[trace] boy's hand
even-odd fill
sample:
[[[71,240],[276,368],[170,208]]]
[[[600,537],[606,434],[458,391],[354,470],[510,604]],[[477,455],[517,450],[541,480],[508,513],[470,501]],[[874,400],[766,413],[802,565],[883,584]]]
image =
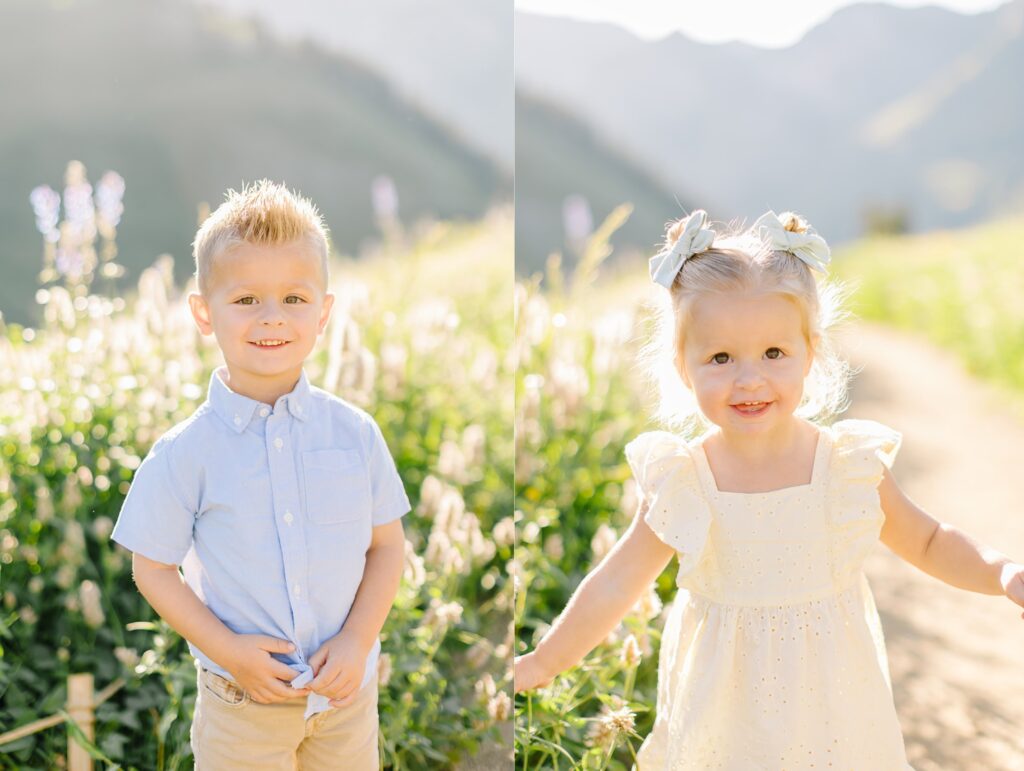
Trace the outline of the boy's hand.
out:
[[[238,634],[236,638],[232,659],[224,665],[239,686],[248,692],[253,701],[263,704],[276,703],[308,694],[310,688],[293,689],[289,683],[300,674],[294,669],[272,657],[270,653],[291,653],[295,647],[288,641],[261,634]]]
[[[313,692],[329,697],[331,707],[342,707],[350,703],[358,692],[363,678],[370,648],[357,641],[353,635],[347,635],[343,631],[323,643],[317,651],[310,657],[309,662],[316,676],[306,687]]]
[[[532,652],[515,658],[513,664],[514,674],[513,672],[514,693],[546,686],[553,678],[544,671],[534,652]]]
[[[1009,563],[1003,566],[1000,575],[1000,582],[1004,592],[1009,599],[1021,606],[1024,607],[1024,565],[1013,563]]]

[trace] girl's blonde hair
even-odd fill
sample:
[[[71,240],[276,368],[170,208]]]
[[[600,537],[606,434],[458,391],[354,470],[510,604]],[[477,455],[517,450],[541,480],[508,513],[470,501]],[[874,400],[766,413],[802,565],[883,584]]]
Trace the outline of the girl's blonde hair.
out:
[[[305,241],[321,260],[322,286],[326,291],[328,274],[328,233],[322,217],[312,201],[265,178],[238,191],[229,189],[223,202],[201,225],[193,243],[197,282],[200,293],[206,297],[209,289],[213,263],[216,258],[242,243],[275,246]]]
[[[642,355],[659,393],[657,416],[663,422],[675,428],[696,433],[708,428],[707,420],[700,414],[695,396],[683,383],[676,366],[677,356],[681,355],[694,298],[710,294],[745,291],[778,293],[793,301],[801,313],[805,338],[813,348],[813,364],[804,384],[803,398],[795,414],[813,421],[824,421],[846,409],[849,366],[835,351],[831,333],[838,322],[844,318],[842,307],[846,289],[832,280],[818,280],[805,262],[790,252],[773,250],[760,234],[751,229],[745,231],[716,229],[712,247],[686,259],[667,293],[658,292],[661,302],[655,307],[654,332]],[[790,211],[779,216],[787,231],[803,233],[809,230],[806,221]],[[685,219],[668,224],[665,241],[670,248],[682,233]]]

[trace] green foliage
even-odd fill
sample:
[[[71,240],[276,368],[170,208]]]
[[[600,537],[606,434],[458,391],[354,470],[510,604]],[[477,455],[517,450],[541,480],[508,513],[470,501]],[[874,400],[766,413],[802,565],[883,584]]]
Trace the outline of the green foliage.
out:
[[[939,231],[923,235],[870,238],[838,253],[835,263],[836,273],[855,287],[850,308],[857,316],[924,334],[936,344],[955,353],[977,375],[1017,391],[1024,391],[1024,272],[1020,267],[1018,253],[1024,234],[1024,224],[1019,220],[1009,220],[959,231]]]
[[[191,769],[189,735],[197,675],[184,641],[158,619],[132,583],[129,554],[108,538],[135,470],[157,436],[192,413],[204,397],[210,373],[221,361],[211,339],[200,338],[172,281],[172,264],[165,258],[142,274],[137,297],[94,296],[86,285],[52,286],[39,293],[46,322],[39,330],[0,326],[0,565],[3,593],[0,609],[0,732],[32,722],[64,707],[68,674],[92,671],[98,689],[123,676],[128,684],[97,709],[93,752],[126,769]],[[506,688],[511,637],[511,593],[503,566],[512,556],[511,539],[491,537],[500,518],[512,508],[511,388],[509,291],[512,226],[508,211],[473,225],[444,226],[407,244],[397,243],[364,265],[348,266],[332,288],[339,298],[322,345],[306,363],[310,380],[369,410],[380,424],[416,510],[404,519],[409,543],[405,579],[383,633],[380,711],[385,761],[393,769],[444,768],[498,736],[497,725],[509,712]],[[68,729],[57,726],[1,748],[0,769],[51,768],[63,765]],[[455,270],[467,279],[438,284],[433,277]]]
[[[635,486],[623,454],[624,444],[646,428],[644,388],[633,367],[642,317],[631,310],[608,312],[595,318],[581,312],[598,260],[571,280],[572,294],[541,293],[536,283],[516,286],[516,520],[518,537],[515,559],[517,654],[530,650],[567,602],[585,574],[597,564],[629,522],[637,505]],[[561,675],[550,687],[516,697],[516,767],[524,769],[555,768],[629,768],[640,739],[652,726],[656,687],[656,653],[660,636],[662,599],[653,590],[627,617],[621,626],[579,666]],[[607,256],[607,238],[625,212],[617,210],[587,248],[589,254]],[[618,731],[613,716],[624,709],[636,715],[633,731]],[[672,597],[672,578],[668,571],[659,579],[658,592],[666,598]],[[623,652],[635,642],[643,656],[638,663]],[[562,285],[561,280],[547,281],[549,287]]]

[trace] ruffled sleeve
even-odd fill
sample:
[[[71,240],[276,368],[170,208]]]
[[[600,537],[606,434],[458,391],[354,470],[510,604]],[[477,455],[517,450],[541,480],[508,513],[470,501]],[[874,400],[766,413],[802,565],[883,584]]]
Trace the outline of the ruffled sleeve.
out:
[[[884,518],[879,499],[878,486],[882,479],[884,468],[891,467],[901,443],[901,435],[896,431],[877,422],[865,420],[842,420],[831,426],[833,445],[829,490],[830,526],[832,533],[833,562],[835,576],[842,584],[856,571],[861,568],[864,560],[878,539]]]
[[[704,554],[712,519],[709,505],[702,492],[693,458],[683,439],[671,433],[658,431],[641,434],[626,446],[625,453],[647,507],[643,520],[659,538],[679,552],[679,572],[676,580],[694,569]]]

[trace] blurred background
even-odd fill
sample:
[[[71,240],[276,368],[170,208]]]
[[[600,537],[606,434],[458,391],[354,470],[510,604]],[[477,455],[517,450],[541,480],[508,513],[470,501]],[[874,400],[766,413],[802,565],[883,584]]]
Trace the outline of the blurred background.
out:
[[[533,648],[585,575],[607,554],[635,516],[638,496],[622,447],[640,432],[656,429],[652,387],[638,354],[652,333],[652,308],[665,293],[648,279],[647,260],[663,242],[666,222],[701,207],[718,223],[750,224],[765,210],[796,210],[832,245],[831,278],[847,285],[851,316],[837,340],[854,369],[851,408],[840,417],[881,420],[905,435],[893,472],[908,495],[932,515],[1018,561],[1024,559],[1024,481],[1016,468],[1024,439],[1024,93],[1017,84],[1024,69],[1024,0],[952,0],[935,3],[819,1],[669,3],[652,0],[516,0],[516,380],[517,653]],[[883,621],[896,706],[911,765],[919,771],[961,768],[1024,769],[1024,743],[1017,724],[1024,709],[1024,678],[1014,656],[1024,643],[1020,608],[1003,597],[965,592],[941,583],[878,545],[865,565]],[[675,561],[602,644],[549,687],[516,698],[516,763],[519,768],[629,769],[654,720],[657,656],[665,609],[675,596]]]
[[[393,216],[408,224],[425,218],[475,220],[497,204],[511,201],[513,143],[512,8],[500,0],[389,0],[338,4],[321,0],[298,0],[287,5],[261,0],[2,0],[0,11],[5,42],[0,51],[0,98],[4,116],[0,130],[0,222],[1,310],[6,319],[26,323],[35,312],[33,297],[43,246],[28,203],[31,190],[40,185],[63,189],[66,162],[82,161],[94,185],[108,169],[123,177],[130,208],[117,226],[118,251],[130,282],[161,252],[175,257],[175,279],[181,283],[192,270],[190,244],[203,209],[219,205],[226,189],[263,177],[280,180],[314,198],[325,216],[337,251],[356,255],[381,233],[379,221]]]
[[[213,338],[199,336],[183,296],[194,287],[191,242],[199,224],[231,189],[267,176],[313,199],[330,228],[332,317],[305,366],[310,382],[368,411],[380,426],[415,510],[405,518],[407,545],[404,580],[384,630],[378,677],[384,768],[486,770],[512,766],[510,699],[512,511],[513,72],[511,3],[506,0],[243,1],[137,0],[0,0],[0,406],[0,769],[192,769],[189,733],[196,695],[196,669],[183,640],[156,616],[132,582],[130,553],[108,540],[133,475],[155,440],[203,403],[211,373],[223,360]],[[72,708],[74,684],[89,681],[91,708]]]
[[[754,219],[767,209],[800,211],[835,245],[873,232],[920,232],[977,223],[1024,210],[1024,103],[1015,84],[1024,68],[1024,1],[970,0],[922,5],[918,3],[793,2],[759,5],[735,0],[709,7],[651,1],[630,3],[516,0],[517,270],[524,275],[542,267],[549,251],[561,251],[572,262],[588,222],[599,222],[622,200],[635,204],[634,216],[612,237],[615,246],[649,251],[660,239],[665,221],[701,207],[715,220]]]

